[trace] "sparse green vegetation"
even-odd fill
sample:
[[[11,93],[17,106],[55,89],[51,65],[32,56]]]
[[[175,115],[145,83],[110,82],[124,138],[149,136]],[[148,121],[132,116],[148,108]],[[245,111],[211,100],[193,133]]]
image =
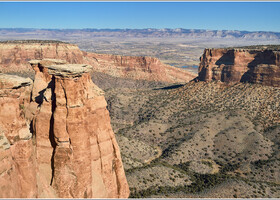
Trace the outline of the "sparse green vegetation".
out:
[[[19,104],[19,106],[20,110],[24,110],[25,106],[24,108],[24,104]]]
[[[184,86],[173,89],[159,89],[155,90],[147,89],[109,91],[106,95],[110,103],[110,112],[113,123],[118,124],[115,128],[118,132],[117,137],[124,137],[131,141],[143,142],[142,146],[137,146],[137,150],[144,153],[131,153],[135,147],[135,143],[126,142],[123,152],[126,156],[130,155],[143,164],[126,170],[129,177],[135,177],[138,171],[149,170],[141,182],[142,186],[131,184],[131,197],[165,197],[169,196],[192,197],[203,194],[207,191],[210,196],[215,193],[215,188],[224,187],[230,189],[231,185],[225,184],[231,181],[235,181],[237,185],[243,183],[247,189],[242,193],[228,192],[226,197],[231,197],[235,194],[237,198],[252,197],[278,197],[280,195],[272,192],[268,194],[258,185],[263,182],[266,188],[273,187],[268,184],[274,183],[277,177],[273,175],[278,171],[276,166],[279,161],[274,157],[280,143],[275,135],[277,131],[277,121],[280,117],[280,107],[277,103],[280,93],[280,89],[271,87],[250,84],[220,85],[214,82],[206,83],[201,82],[197,83],[189,83]],[[152,170],[156,166],[164,166],[181,173],[165,173],[166,177],[162,174],[156,175],[157,171]],[[190,176],[191,184],[174,185],[185,175]],[[266,107],[268,96],[270,104],[279,106],[271,106],[271,110],[267,112]],[[148,151],[141,151],[149,146],[155,148],[153,154]],[[150,156],[149,162],[145,162],[141,157]],[[201,171],[193,171],[194,166],[200,166]],[[160,149],[159,153],[155,153],[155,149]],[[253,193],[255,187],[256,193]]]

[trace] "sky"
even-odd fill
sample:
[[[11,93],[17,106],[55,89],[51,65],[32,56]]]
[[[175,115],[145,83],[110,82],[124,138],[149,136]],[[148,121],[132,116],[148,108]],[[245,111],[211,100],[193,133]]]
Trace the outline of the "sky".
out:
[[[236,30],[259,31],[269,31],[280,32],[280,2],[130,2],[125,2],[0,2],[0,28],[40,28],[63,29],[71,29],[94,28],[100,29],[105,28],[137,29],[148,28],[174,28],[197,29],[220,30]]]

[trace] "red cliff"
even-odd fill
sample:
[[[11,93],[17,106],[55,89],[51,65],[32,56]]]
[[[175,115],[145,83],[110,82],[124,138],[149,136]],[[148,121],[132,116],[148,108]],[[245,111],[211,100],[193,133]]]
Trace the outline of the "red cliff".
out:
[[[43,198],[128,198],[129,190],[122,163],[119,148],[110,124],[109,112],[106,108],[107,104],[103,95],[103,91],[96,86],[91,80],[89,73],[93,67],[85,64],[66,64],[61,60],[31,60],[30,62],[36,74],[32,91],[32,96],[30,101],[31,83],[30,78],[28,83],[23,82],[19,86],[10,86],[7,80],[0,84],[5,90],[1,89],[1,94],[9,94],[3,101],[13,101],[11,107],[0,103],[7,112],[0,115],[3,120],[0,125],[5,132],[1,131],[3,143],[1,147],[0,157],[3,161],[2,171],[8,175],[1,177],[0,187],[2,197],[23,198],[32,198],[36,197]],[[22,104],[26,111],[22,114],[18,114]],[[9,128],[8,124],[17,123]],[[5,91],[8,84],[10,91]],[[7,111],[13,108],[14,112]],[[28,124],[32,125],[29,130]]]
[[[91,60],[96,59],[98,65],[93,65],[94,70],[108,74],[112,76],[132,79],[139,80],[143,80],[163,82],[173,83],[177,83],[179,82],[184,83],[188,82],[196,77],[196,75],[188,71],[167,65],[162,63],[159,59],[151,57],[133,56],[107,55],[109,54],[84,53],[87,58],[91,58]]]
[[[33,59],[61,59],[65,60],[69,63],[83,63],[83,54],[77,46],[72,44],[57,42],[46,42],[34,41],[32,42],[25,42],[19,43],[21,42],[0,43],[0,67],[2,72],[19,71],[25,71],[32,70],[28,62]]]
[[[274,86],[280,86],[280,51],[276,51],[267,49],[254,49],[205,49],[204,53],[200,59],[199,74],[198,80],[205,81],[217,80],[228,83],[244,82],[257,83],[265,85]]]
[[[32,142],[32,135],[30,131],[29,122],[24,118],[25,110],[29,103],[32,84],[32,80],[16,76],[0,74],[0,149],[0,198],[7,198],[11,197],[18,198],[33,198],[37,196],[36,181],[35,149]]]

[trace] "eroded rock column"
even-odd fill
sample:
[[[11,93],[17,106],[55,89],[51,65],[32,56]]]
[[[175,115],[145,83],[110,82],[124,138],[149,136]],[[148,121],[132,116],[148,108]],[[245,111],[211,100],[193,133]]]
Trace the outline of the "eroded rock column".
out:
[[[59,192],[60,196],[90,198],[92,196],[91,181],[92,183],[91,168],[90,134],[86,129],[86,122],[87,112],[85,104],[86,100],[85,92],[85,82],[83,74],[77,76],[63,73],[59,74],[54,73],[55,85],[56,107],[54,113],[54,135],[56,143],[57,144],[54,156],[54,164],[55,168],[54,179],[55,186]],[[60,163],[66,163],[63,165]]]
[[[52,76],[48,72],[48,68],[45,67],[54,64],[63,64],[66,62],[62,60],[50,59],[45,59],[43,60],[34,60],[30,61],[31,66],[35,72],[35,77],[33,86],[32,91],[32,95],[31,102],[29,108],[30,112],[35,116],[31,117],[33,120],[33,130],[35,135],[36,141],[36,150],[37,172],[37,181],[39,197],[42,198],[54,198],[57,196],[56,193],[51,186],[53,182],[53,156],[56,144],[54,140],[53,131],[53,112],[55,107],[54,86],[54,81]]]
[[[49,80],[48,84],[44,84],[46,88],[36,91],[43,91],[42,102],[35,100],[39,105],[40,109],[35,121],[36,135],[44,135],[45,142],[47,134],[53,150],[53,153],[47,152],[50,157],[46,160],[52,160],[47,166],[51,167],[51,183],[58,197],[65,198],[127,198],[129,195],[129,190],[122,163],[118,146],[110,124],[109,112],[106,108],[107,105],[102,90],[92,83],[89,73],[91,67],[87,65],[79,65],[56,63],[49,63],[30,61],[37,65],[40,71],[44,80]],[[51,122],[43,130],[40,124],[40,119]]]

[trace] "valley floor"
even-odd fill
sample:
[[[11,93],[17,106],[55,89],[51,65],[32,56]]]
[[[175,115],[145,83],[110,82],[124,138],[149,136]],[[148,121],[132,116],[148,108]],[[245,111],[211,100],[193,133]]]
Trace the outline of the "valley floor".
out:
[[[244,198],[271,197],[280,198],[280,155],[279,151],[280,139],[280,106],[279,102],[280,88],[264,86],[255,84],[243,83],[228,85],[218,82],[191,82],[184,85],[175,85],[167,87],[163,87],[124,89],[106,89],[106,97],[114,131],[121,149],[122,156],[131,193],[130,197],[198,197],[205,198],[212,197],[231,198],[235,197]]]

